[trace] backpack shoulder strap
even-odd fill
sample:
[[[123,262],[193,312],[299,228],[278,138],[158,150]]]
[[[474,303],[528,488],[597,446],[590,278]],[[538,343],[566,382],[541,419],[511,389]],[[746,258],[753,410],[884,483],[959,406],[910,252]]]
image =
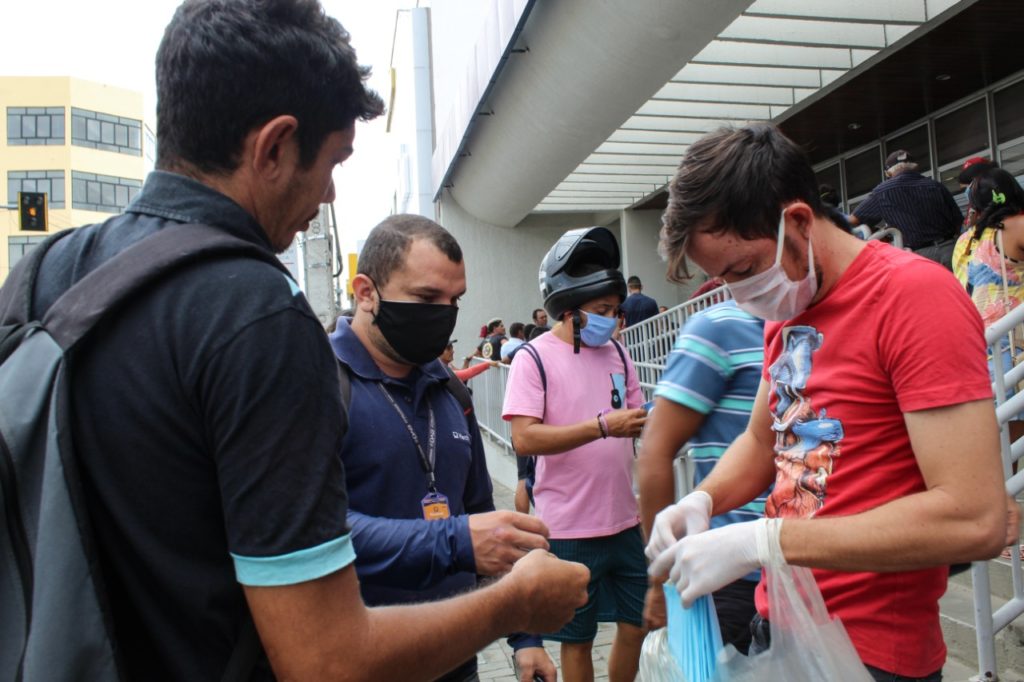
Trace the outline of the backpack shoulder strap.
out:
[[[450,367],[444,364],[445,370],[449,377],[446,383],[446,389],[455,397],[468,421],[475,418],[474,409],[472,398],[467,386],[461,381]]]
[[[349,422],[349,416],[352,390],[350,368],[338,358],[337,364],[338,366],[338,375],[342,407],[343,429],[347,434]]]
[[[287,270],[268,249],[233,236],[220,229],[205,224],[184,224],[165,228],[131,246],[87,275],[65,292],[44,315],[43,323],[52,337],[65,352],[73,346],[110,311],[168,273],[187,263],[233,255],[261,260],[276,267],[287,274]]]
[[[543,409],[546,416],[546,398],[547,382],[546,373],[541,359],[539,353],[536,348],[528,342],[518,347],[516,350],[522,350],[531,356],[537,367],[542,386],[544,404]]]
[[[522,350],[532,357],[537,367],[541,381],[542,387],[546,395],[547,382],[545,370],[539,354],[535,347],[528,342],[518,347],[516,351]]]
[[[0,291],[0,323],[7,325],[25,324],[31,321],[31,311],[36,281],[45,255],[56,242],[72,233],[74,229],[67,229],[52,235],[36,246],[14,266]]]
[[[628,394],[628,380],[629,366],[623,346],[615,339],[610,339],[619,355],[624,371],[624,378],[626,379],[627,389],[626,388]]]

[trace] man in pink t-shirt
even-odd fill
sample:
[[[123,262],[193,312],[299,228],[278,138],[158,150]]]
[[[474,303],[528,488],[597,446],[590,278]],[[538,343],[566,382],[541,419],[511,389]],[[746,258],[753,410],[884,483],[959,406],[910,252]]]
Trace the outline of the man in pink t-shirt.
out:
[[[614,237],[606,228],[587,228],[568,231],[548,253],[541,265],[541,291],[547,312],[557,323],[551,331],[524,345],[512,360],[502,416],[511,423],[513,445],[520,456],[538,455],[534,492],[537,514],[549,527],[551,551],[559,557],[572,557],[592,570],[587,603],[568,626],[546,638],[561,642],[562,677],[569,682],[594,680],[591,650],[599,619],[618,622],[609,662],[609,679],[613,682],[632,681],[636,676],[643,637],[642,612],[646,586],[646,569],[637,502],[632,488],[633,438],[640,435],[646,416],[635,368],[622,346],[612,340],[626,288],[619,266],[619,249]]]
[[[945,590],[949,564],[995,557],[1017,532],[1016,516],[1008,514],[981,320],[954,278],[938,264],[878,242],[863,242],[831,222],[821,204],[813,171],[799,148],[776,128],[764,124],[713,132],[690,147],[672,184],[661,239],[672,277],[685,278],[687,258],[709,274],[723,278],[740,308],[766,320],[764,373],[748,426],[695,492],[657,515],[648,548],[652,574],[669,576],[687,603],[761,566],[779,561],[812,568],[829,613],[840,619],[873,679],[939,680],[946,653],[938,618],[938,600]],[[741,506],[774,481],[763,519],[707,530],[707,517]],[[768,645],[770,609],[763,578],[757,594],[751,653]]]

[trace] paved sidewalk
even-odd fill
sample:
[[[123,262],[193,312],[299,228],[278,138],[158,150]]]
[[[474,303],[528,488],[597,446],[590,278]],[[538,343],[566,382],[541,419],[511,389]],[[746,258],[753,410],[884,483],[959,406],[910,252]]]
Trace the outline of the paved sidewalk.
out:
[[[482,682],[513,682],[517,681],[512,662],[512,651],[502,638],[491,644],[478,654],[478,666],[479,676]],[[595,673],[595,682],[608,682],[607,661],[614,635],[614,625],[603,623],[599,625],[598,635],[595,640],[593,654]],[[494,501],[497,509],[514,509],[514,492],[493,479]],[[558,667],[560,661],[559,644],[555,642],[546,642],[545,647]]]

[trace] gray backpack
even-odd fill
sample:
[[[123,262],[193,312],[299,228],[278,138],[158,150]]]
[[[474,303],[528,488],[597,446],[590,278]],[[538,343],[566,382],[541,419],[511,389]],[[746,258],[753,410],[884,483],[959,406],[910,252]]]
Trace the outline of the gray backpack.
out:
[[[67,357],[77,343],[117,308],[182,266],[206,259],[243,256],[263,260],[285,270],[271,252],[206,225],[191,224],[166,228],[128,248],[71,286],[38,321],[31,319],[32,297],[45,251],[72,230],[53,235],[20,260],[0,291],[0,606],[0,679],[30,682],[74,680],[122,680],[111,618],[71,437]],[[244,625],[223,679],[246,679],[261,649],[251,619]]]

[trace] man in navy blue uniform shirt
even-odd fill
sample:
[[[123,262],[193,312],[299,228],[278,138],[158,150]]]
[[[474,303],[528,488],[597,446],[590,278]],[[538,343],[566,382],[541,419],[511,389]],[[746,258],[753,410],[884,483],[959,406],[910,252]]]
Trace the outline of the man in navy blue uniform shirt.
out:
[[[642,282],[638,276],[630,276],[627,281],[628,295],[620,307],[621,311],[625,313],[625,326],[629,327],[642,321],[659,314],[658,305],[654,299],[642,293]]]
[[[350,497],[348,519],[357,556],[355,563],[365,601],[371,605],[410,603],[451,596],[476,586],[477,575],[501,575],[531,548],[548,548],[546,526],[537,518],[511,511],[495,511],[481,437],[475,419],[467,416],[446,384],[456,380],[437,359],[447,344],[456,320],[457,302],[465,292],[465,271],[460,247],[452,235],[434,221],[415,215],[397,215],[388,217],[371,232],[363,248],[353,286],[356,302],[353,319],[341,319],[329,340],[352,384],[348,424],[341,451]],[[520,635],[510,638],[524,679],[532,681],[535,673],[553,682],[556,669],[537,639]],[[470,659],[440,679],[451,682],[476,679],[476,659]]]

